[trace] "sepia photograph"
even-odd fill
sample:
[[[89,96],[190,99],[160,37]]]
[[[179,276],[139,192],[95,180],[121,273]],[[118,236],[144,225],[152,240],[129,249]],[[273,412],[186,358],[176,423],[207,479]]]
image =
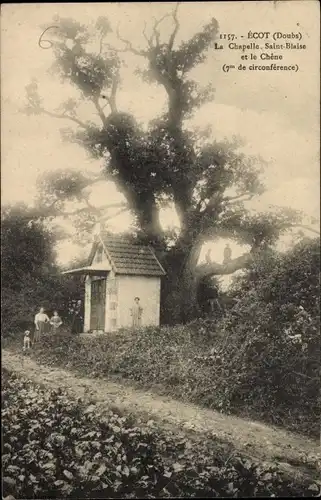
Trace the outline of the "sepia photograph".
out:
[[[320,6],[317,0],[241,1],[200,2],[2,3],[1,8],[1,350],[2,500],[34,499],[319,497],[321,493],[320,292]]]

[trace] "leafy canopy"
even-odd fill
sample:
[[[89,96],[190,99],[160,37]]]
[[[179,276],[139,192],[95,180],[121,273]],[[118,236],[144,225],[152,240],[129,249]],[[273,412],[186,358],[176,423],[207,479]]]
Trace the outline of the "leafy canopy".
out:
[[[54,18],[54,23],[57,27],[52,45],[55,59],[51,72],[63,81],[72,85],[78,92],[79,99],[69,98],[55,110],[46,110],[35,80],[27,88],[27,112],[35,114],[44,113],[56,118],[63,118],[73,123],[74,127],[62,130],[63,139],[82,145],[94,158],[104,158],[104,166],[101,178],[115,182],[127,200],[127,208],[133,211],[142,230],[152,237],[162,234],[158,216],[160,207],[174,205],[179,216],[182,233],[189,227],[211,227],[217,224],[219,216],[229,210],[231,199],[225,193],[231,187],[237,196],[250,197],[264,190],[259,177],[263,162],[260,158],[247,158],[240,150],[241,142],[236,138],[223,141],[212,140],[206,131],[186,129],[186,120],[191,117],[196,109],[213,99],[213,90],[210,85],[203,87],[191,77],[191,71],[205,60],[218,32],[218,23],[214,18],[189,40],[176,43],[179,29],[178,4],[173,11],[144,29],[145,49],[137,49],[116,30],[117,44],[111,45],[108,38],[113,32],[108,19],[99,17],[94,26],[85,26],[71,19]],[[117,106],[117,93],[121,84],[122,54],[127,52],[141,58],[144,62],[143,69],[138,66],[137,73],[146,81],[163,86],[167,96],[167,108],[163,114],[151,120],[146,130],[130,113],[119,110]],[[98,217],[98,213],[86,203],[85,186],[94,181],[70,172],[61,172],[57,178],[49,174],[44,181],[47,202],[60,204],[69,199],[84,200],[84,209]],[[161,42],[161,25],[166,17],[173,22],[173,28],[166,43]],[[80,117],[85,105],[93,107],[101,120],[97,123]],[[219,224],[226,226],[225,220]]]
[[[220,28],[214,18],[204,25],[200,31],[187,40],[179,40],[179,3],[172,10],[143,29],[144,47],[136,47],[105,17],[99,17],[95,23],[84,25],[72,19],[56,17],[51,25],[56,27],[49,43],[54,55],[54,63],[50,70],[52,75],[69,84],[71,96],[56,109],[45,108],[36,80],[27,86],[27,105],[25,111],[30,114],[44,114],[68,122],[71,126],[61,130],[63,139],[81,146],[94,158],[103,160],[103,169],[98,176],[87,176],[81,172],[62,171],[57,174],[44,174],[41,183],[40,209],[46,214],[66,213],[67,202],[73,201],[78,209],[68,213],[79,230],[91,231],[98,219],[106,224],[116,213],[109,211],[116,206],[108,203],[98,208],[89,201],[90,188],[98,181],[113,181],[124,196],[126,202],[118,204],[116,214],[129,210],[135,217],[134,225],[139,231],[142,238],[151,243],[173,244],[176,250],[190,253],[196,244],[220,235],[226,235],[240,242],[250,244],[253,252],[264,244],[271,244],[287,229],[300,221],[302,215],[295,211],[277,209],[272,213],[253,213],[248,210],[246,202],[263,193],[264,187],[261,177],[265,164],[262,158],[247,156],[242,151],[242,142],[238,137],[222,140],[213,139],[210,129],[191,128],[189,120],[200,106],[204,106],[214,98],[213,84],[203,86],[193,78],[193,70],[206,61]],[[125,81],[124,70],[127,56],[138,62],[136,72],[145,82],[161,86],[166,97],[164,112],[150,120],[145,128],[128,110],[118,109],[117,97]],[[160,222],[159,213],[163,207],[174,207],[179,217],[180,229],[176,235],[166,234]],[[246,264],[246,258],[223,270],[230,273]],[[165,18],[172,26],[169,32],[163,29]],[[211,272],[222,272],[217,265]]]

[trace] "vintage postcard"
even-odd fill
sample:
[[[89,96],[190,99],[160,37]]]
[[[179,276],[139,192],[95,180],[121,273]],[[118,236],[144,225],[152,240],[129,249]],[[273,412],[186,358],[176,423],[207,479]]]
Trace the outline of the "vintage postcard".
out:
[[[320,496],[320,257],[320,4],[314,0],[293,1],[38,3],[1,4],[1,273],[2,277],[1,320],[3,456],[2,478],[4,499],[49,498],[122,498]]]

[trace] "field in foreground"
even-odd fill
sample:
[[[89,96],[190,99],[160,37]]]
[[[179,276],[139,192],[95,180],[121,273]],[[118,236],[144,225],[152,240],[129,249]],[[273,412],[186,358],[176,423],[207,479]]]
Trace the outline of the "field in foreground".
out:
[[[3,352],[4,365],[12,369],[3,373],[2,410],[2,421],[4,441],[3,471],[5,495],[10,493],[20,498],[103,497],[135,497],[204,496],[242,497],[247,496],[310,496],[317,495],[319,488],[317,481],[317,457],[302,452],[301,463],[291,467],[285,473],[284,463],[248,458],[252,453],[250,431],[247,437],[251,448],[243,453],[232,445],[234,438],[222,439],[219,429],[224,423],[224,418],[216,423],[213,413],[214,427],[218,427],[218,434],[206,431],[195,433],[180,428],[176,425],[167,426],[155,417],[153,421],[140,417],[139,405],[129,413],[110,408],[116,397],[109,397],[108,386],[103,382],[77,378],[66,372],[35,366],[31,371],[34,362]],[[298,450],[294,450],[299,438],[283,437],[284,451],[288,445],[294,449],[285,451],[288,457],[298,460]],[[273,448],[273,431],[260,435],[262,450]],[[106,396],[98,402],[94,389],[95,384]],[[77,396],[77,386],[88,391],[81,400]],[[172,407],[173,415],[179,414],[181,402]],[[23,378],[13,374],[12,367],[16,368]],[[302,450],[307,449],[309,445],[302,440]],[[43,386],[34,383],[36,379],[43,380]],[[242,433],[241,425],[234,431]],[[200,413],[210,411],[198,409]],[[252,433],[256,434],[255,423]],[[226,431],[230,430],[226,422]],[[33,379],[28,381],[25,376]]]

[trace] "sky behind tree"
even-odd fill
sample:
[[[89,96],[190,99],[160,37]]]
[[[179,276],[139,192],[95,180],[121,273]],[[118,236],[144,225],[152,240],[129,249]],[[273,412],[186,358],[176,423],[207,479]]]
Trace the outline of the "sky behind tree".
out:
[[[311,0],[291,2],[197,2],[181,4],[179,10],[180,29],[176,44],[188,38],[213,17],[217,19],[221,33],[233,33],[246,35],[248,31],[302,31],[307,50],[288,53],[286,62],[299,64],[299,72],[221,72],[222,63],[239,64],[240,51],[211,51],[205,64],[200,65],[194,72],[195,78],[203,85],[212,81],[216,89],[215,102],[200,108],[190,124],[198,126],[212,125],[214,138],[230,137],[234,134],[243,136],[246,142],[244,150],[250,154],[261,154],[268,163],[265,177],[267,192],[252,204],[254,209],[265,210],[270,204],[285,205],[304,210],[315,217],[319,215],[319,79],[320,72],[319,53],[319,2]],[[98,171],[102,162],[90,160],[80,146],[62,143],[58,128],[69,125],[46,116],[26,116],[20,111],[25,103],[25,87],[33,77],[38,79],[40,91],[47,109],[53,110],[65,99],[74,95],[74,89],[54,79],[47,71],[53,61],[52,51],[39,48],[38,41],[43,25],[50,26],[55,15],[72,18],[85,24],[92,23],[101,15],[107,16],[115,29],[119,22],[119,31],[137,47],[144,47],[145,40],[142,34],[145,22],[149,30],[154,16],[158,19],[174,5],[169,3],[143,3],[101,4],[22,4],[2,5],[2,203],[22,201],[32,205],[36,192],[36,179],[42,171],[69,168]],[[166,101],[163,89],[143,83],[134,73],[136,67],[143,64],[144,60],[131,54],[123,54],[127,66],[122,70],[123,84],[118,96],[118,109],[131,112],[144,124],[162,112]],[[106,197],[115,202],[120,196],[114,186],[110,185],[107,194],[104,186],[97,187],[93,195],[97,204],[106,202]],[[114,221],[118,227],[126,227],[130,219],[126,214]],[[175,216],[169,211],[162,214],[164,224],[175,222]],[[163,20],[162,33],[166,36],[172,28],[170,20]],[[83,110],[84,118],[96,119],[87,110]],[[66,259],[68,253],[66,247],[60,251]]]

